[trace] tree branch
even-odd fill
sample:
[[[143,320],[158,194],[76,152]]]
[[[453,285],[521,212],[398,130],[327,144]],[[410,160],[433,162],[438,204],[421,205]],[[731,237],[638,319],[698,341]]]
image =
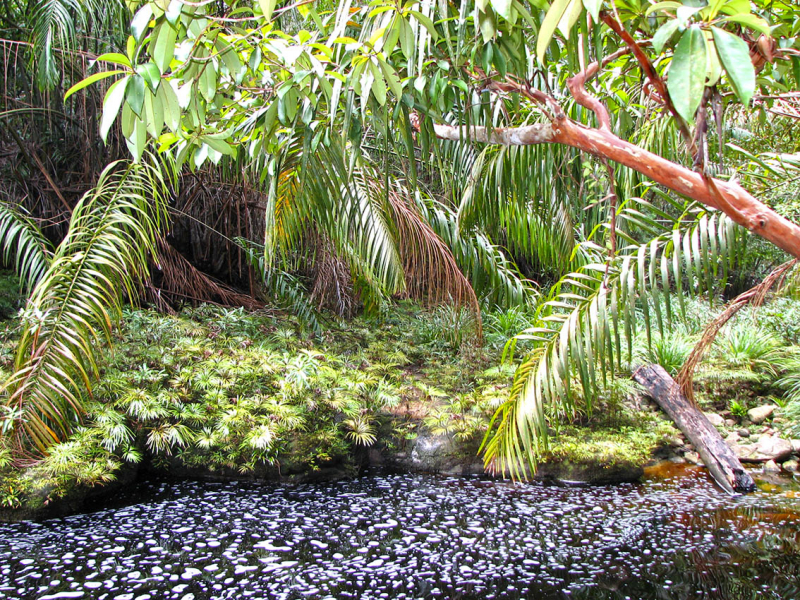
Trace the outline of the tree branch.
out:
[[[702,175],[650,152],[618,137],[608,130],[588,128],[562,116],[550,122],[515,128],[462,127],[434,124],[434,131],[437,137],[454,141],[465,140],[504,145],[530,145],[544,143],[562,144],[590,153],[602,159],[613,161],[628,167],[673,191],[725,213],[734,221],[756,234],[770,241],[793,256],[800,258],[800,227],[776,213],[736,183],[710,178],[706,181]]]
[[[683,138],[692,157],[696,156],[697,148],[693,141],[691,133],[687,124],[677,111],[672,101],[664,80],[658,75],[653,64],[635,40],[611,14],[605,12],[600,15],[601,21],[613,30],[628,46],[639,63],[642,70],[662,100],[669,111],[675,119]]]

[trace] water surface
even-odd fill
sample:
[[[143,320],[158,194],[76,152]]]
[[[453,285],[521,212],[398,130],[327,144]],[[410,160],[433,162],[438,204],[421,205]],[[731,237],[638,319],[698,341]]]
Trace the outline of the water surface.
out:
[[[731,499],[717,492],[699,469],[683,469],[667,478],[653,478],[643,484],[576,488],[409,475],[367,477],[352,481],[285,487],[252,483],[142,482],[111,508],[46,522],[0,525],[0,597],[45,600],[63,598],[142,600],[160,598],[180,600],[337,598],[384,599],[437,598],[492,599],[496,598],[677,599],[800,598],[800,496],[780,485],[746,496]]]

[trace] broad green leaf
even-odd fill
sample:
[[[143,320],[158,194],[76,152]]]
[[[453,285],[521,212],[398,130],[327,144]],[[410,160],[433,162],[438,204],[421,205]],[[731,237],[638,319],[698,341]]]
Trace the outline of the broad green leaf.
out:
[[[79,82],[70,88],[65,95],[64,100],[68,99],[70,96],[96,82],[118,74],[126,73],[126,71],[120,70],[115,70],[111,71],[107,71],[94,74]]]
[[[653,47],[657,54],[661,54],[664,47],[673,36],[678,29],[680,24],[677,19],[672,19],[668,21],[658,29],[652,39]]]
[[[164,124],[164,107],[159,97],[147,90],[145,96],[144,119],[147,131],[152,137],[157,138],[161,135]]]
[[[212,61],[208,61],[205,65],[198,84],[201,95],[205,98],[207,102],[212,102],[216,94],[217,76],[216,70]]]
[[[157,29],[154,36],[154,40],[151,44],[151,57],[161,73],[166,73],[174,56],[175,48],[175,44],[177,37],[177,31],[167,22],[163,22]]]
[[[166,82],[158,88],[158,95],[164,107],[164,118],[166,126],[173,132],[178,133],[180,124],[181,109],[177,95],[170,82]]]
[[[750,59],[749,49],[747,43],[739,37],[716,27],[712,27],[712,31],[719,58],[722,63],[734,89],[741,102],[747,107],[755,91],[756,85],[756,79],[754,67]]]
[[[494,37],[497,31],[494,16],[494,11],[488,8],[486,12],[479,13],[479,26],[484,43],[490,42]]]
[[[707,30],[704,30],[704,37],[706,42],[707,70],[707,75],[706,86],[713,86],[717,84],[722,74],[722,67],[711,32]]]
[[[703,32],[698,26],[692,26],[684,32],[677,46],[670,66],[667,84],[671,99],[680,116],[687,121],[692,121],[695,113],[701,102],[705,86],[707,62],[706,55],[706,44]]]
[[[264,16],[267,21],[270,21],[278,0],[258,0],[258,3]]]
[[[100,62],[108,62],[122,66],[132,68],[131,62],[125,55],[118,53],[106,53],[97,57],[93,63]]]
[[[171,1],[165,13],[166,18],[168,23],[174,27],[178,22],[180,18],[183,7],[183,3],[182,0],[171,0]]]
[[[645,13],[645,17],[656,11],[663,10],[676,10],[684,5],[680,2],[673,0],[669,0],[665,1],[659,2],[648,7]]]
[[[126,76],[114,83],[107,92],[104,98],[100,129],[101,139],[106,142],[108,134],[116,119],[123,101],[124,101],[126,88],[129,76]]]
[[[386,92],[387,90],[383,75],[380,68],[371,61],[369,63],[369,67],[374,79],[372,87],[372,91],[376,99],[381,106],[385,105],[386,101]]]
[[[504,18],[510,21],[512,18],[512,0],[491,0],[491,5],[495,12],[499,14]]]
[[[571,0],[554,0],[546,15],[538,34],[536,55],[539,61],[543,63],[545,54],[548,46],[562,17],[570,4]]]
[[[723,19],[723,21],[732,22],[740,24],[755,30],[765,35],[770,35],[770,27],[767,21],[762,18],[752,14],[736,14]]]
[[[438,34],[435,29],[433,21],[428,17],[422,13],[416,10],[412,10],[408,12],[412,15],[423,25],[434,40],[438,40]]]
[[[395,70],[387,62],[380,58],[378,58],[378,62],[384,74],[386,82],[397,99],[402,98],[403,89],[399,78]]]
[[[130,137],[126,138],[126,144],[135,162],[137,162],[141,159],[147,140],[147,133],[146,126],[141,118],[134,118],[133,129]]]
[[[203,142],[216,151],[224,155],[231,155],[235,154],[235,148],[223,140],[214,138],[213,136],[200,136],[199,140]]]
[[[137,116],[141,116],[144,102],[144,97],[146,84],[142,76],[138,74],[130,77],[126,90],[126,103]]]
[[[563,34],[566,39],[569,39],[572,28],[578,20],[583,12],[583,4],[582,0],[571,0],[571,3],[560,20],[557,28]]]
[[[144,78],[145,81],[151,90],[156,91],[161,83],[161,73],[156,65],[152,62],[148,62],[137,66],[136,69],[137,74]]]
[[[144,4],[136,13],[131,22],[131,32],[134,39],[137,43],[141,42],[146,33],[151,19],[153,15],[153,10],[151,4]]]
[[[218,38],[215,45],[224,64],[237,85],[241,83],[245,71],[244,66],[234,48],[222,39]]]
[[[730,15],[746,14],[750,14],[751,10],[751,5],[750,0],[728,0],[724,2],[720,8],[720,12]]]

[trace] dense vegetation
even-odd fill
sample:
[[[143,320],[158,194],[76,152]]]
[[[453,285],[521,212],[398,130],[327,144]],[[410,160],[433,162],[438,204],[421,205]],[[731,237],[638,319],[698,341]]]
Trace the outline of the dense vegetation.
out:
[[[3,463],[93,483],[110,476],[124,463],[180,457],[211,467],[246,471],[287,458],[312,468],[378,441],[384,417],[411,397],[426,400],[425,428],[474,440],[490,470],[524,477],[550,452],[548,437],[573,425],[601,424],[631,438],[643,431],[628,378],[635,363],[660,362],[702,401],[737,418],[766,398],[781,405],[786,428],[800,416],[795,292],[800,241],[797,225],[800,11],[791,1],[604,2],[596,0],[358,3],[319,2],[279,5],[273,0],[212,2],[23,0],[10,2],[0,24],[4,52],[0,227],[1,259],[18,274],[27,303],[5,337],[2,393]],[[649,452],[663,434],[657,426],[631,452]],[[61,474],[73,451],[89,471]],[[430,371],[411,392],[408,370]],[[2,290],[0,311],[15,313]],[[150,306],[164,317],[130,306]]]

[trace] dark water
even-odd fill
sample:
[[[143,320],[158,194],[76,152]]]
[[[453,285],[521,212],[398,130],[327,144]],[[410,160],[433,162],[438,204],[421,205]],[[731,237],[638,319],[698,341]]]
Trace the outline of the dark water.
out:
[[[37,524],[0,525],[0,597],[43,600],[74,598],[121,600],[169,599],[422,598],[629,598],[633,599],[746,598],[800,599],[800,494],[779,487],[732,500],[718,493],[699,470],[685,469],[667,479],[652,479],[641,485],[575,488],[403,475],[375,477],[338,483],[280,487],[242,483],[154,482],[139,484],[118,507]]]

